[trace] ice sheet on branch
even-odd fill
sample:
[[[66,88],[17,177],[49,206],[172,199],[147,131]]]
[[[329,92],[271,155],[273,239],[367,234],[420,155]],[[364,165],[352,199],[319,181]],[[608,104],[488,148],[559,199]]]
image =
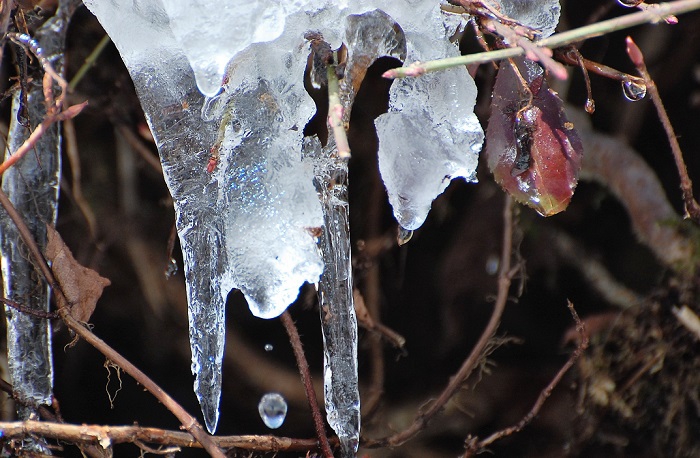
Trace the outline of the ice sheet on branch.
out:
[[[559,0],[498,0],[502,7],[502,12],[508,17],[516,20],[522,24],[540,31],[539,38],[545,38],[553,34],[559,21],[561,7],[560,6]]]
[[[474,112],[477,92],[476,85],[463,66],[440,72],[430,73],[417,78],[405,78],[394,81],[390,91],[390,107],[388,113],[379,116],[375,121],[379,143],[379,167],[396,219],[403,228],[412,230],[421,226],[426,218],[433,200],[443,192],[453,178],[462,177],[470,181],[476,181],[476,167],[484,136],[483,131]],[[406,64],[460,55],[459,50],[446,40],[454,31],[453,27],[443,23],[440,17],[428,16],[423,20],[431,25],[427,29],[407,30],[408,52]]]
[[[303,282],[317,282],[323,270],[323,262],[312,233],[324,224],[322,206],[313,184],[315,158],[302,157],[302,130],[314,112],[314,105],[304,88],[304,73],[310,49],[303,36],[309,31],[318,31],[335,48],[346,41],[351,56],[354,47],[366,49],[374,39],[368,28],[354,27],[348,17],[380,8],[407,33],[409,58],[434,58],[457,53],[456,47],[445,43],[458,21],[453,18],[446,19],[433,0],[332,1],[262,2],[232,2],[231,7],[215,3],[209,7],[200,2],[155,0],[85,0],[87,7],[96,15],[117,46],[131,74],[160,153],[165,177],[175,202],[177,225],[184,256],[196,391],[210,432],[216,427],[221,386],[221,363],[223,355],[225,298],[233,287],[242,290],[254,315],[267,318],[279,316],[296,297]],[[483,136],[473,115],[474,83],[465,71],[457,70],[423,83],[399,83],[393,97],[393,114],[403,108],[407,121],[398,126],[400,135],[414,139],[437,127],[447,136],[440,148],[445,157],[436,161],[460,163],[440,171],[440,179],[449,174],[473,177],[477,153]],[[389,42],[378,44],[376,55],[404,56],[400,44]],[[421,211],[426,214],[435,192],[417,194]],[[418,108],[404,98],[423,97],[427,102]],[[421,187],[418,177],[405,180]],[[349,110],[352,95],[344,99]],[[364,29],[359,37],[351,32]]]

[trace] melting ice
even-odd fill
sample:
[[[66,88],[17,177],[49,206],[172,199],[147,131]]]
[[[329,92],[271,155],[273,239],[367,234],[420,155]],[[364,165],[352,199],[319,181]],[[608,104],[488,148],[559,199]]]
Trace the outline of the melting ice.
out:
[[[224,338],[224,303],[231,288],[241,289],[254,315],[265,318],[277,317],[294,301],[303,282],[318,283],[322,274],[346,291],[330,293],[320,282],[321,303],[335,308],[335,294],[343,299],[342,321],[323,331],[326,348],[325,394],[328,419],[345,445],[342,456],[353,456],[359,439],[359,397],[357,389],[357,333],[353,307],[345,178],[325,196],[322,184],[347,175],[346,165],[333,160],[332,142],[324,149],[301,136],[315,108],[302,83],[310,47],[303,37],[306,31],[319,31],[334,49],[344,42],[349,51],[347,76],[341,84],[348,117],[354,93],[352,65],[369,65],[376,57],[391,56],[408,62],[458,55],[458,49],[446,40],[455,32],[461,18],[444,16],[435,0],[294,1],[232,1],[228,5],[172,0],[84,0],[115,42],[130,72],[158,146],[166,181],[174,199],[187,285],[195,389],[209,430],[214,431],[218,420]],[[472,111],[477,88],[463,67],[419,79],[396,81],[391,90],[390,112],[376,120],[380,146],[380,167],[398,222],[408,230],[421,226],[433,200],[455,176],[473,180],[483,133]],[[313,234],[318,227],[324,228],[320,251]]]

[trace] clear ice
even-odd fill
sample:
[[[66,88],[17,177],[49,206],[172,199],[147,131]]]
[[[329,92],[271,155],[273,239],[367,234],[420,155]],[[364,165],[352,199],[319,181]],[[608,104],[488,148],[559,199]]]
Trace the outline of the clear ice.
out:
[[[33,150],[2,175],[2,189],[26,222],[36,242],[42,250],[46,245],[46,224],[55,225],[57,211],[60,175],[60,134],[58,125],[53,125],[44,133]],[[40,405],[53,403],[53,370],[50,320],[24,314],[6,305],[8,359],[9,373],[14,393],[28,402],[17,405],[19,419],[26,420],[35,416]],[[14,224],[4,210],[0,210],[0,247],[4,297],[34,310],[49,312],[49,291],[47,283],[38,275]],[[60,1],[57,12],[35,32],[34,38],[58,74],[63,74],[63,56],[66,30],[71,16],[81,2],[74,0]],[[29,136],[29,129],[17,121],[21,97],[18,91],[14,93],[12,106],[11,121],[5,153],[5,158],[17,149]],[[44,118],[46,111],[41,81],[35,81],[28,90],[26,109],[31,128],[35,128]],[[43,454],[51,454],[50,450],[38,441],[28,439],[22,445],[24,449]]]
[[[208,429],[213,432],[218,422],[224,335],[224,303],[231,288],[241,289],[254,315],[265,318],[277,317],[294,301],[303,282],[318,283],[324,341],[324,390],[328,420],[342,442],[342,456],[354,456],[359,442],[360,404],[357,380],[357,329],[353,304],[347,196],[347,164],[336,157],[333,139],[323,148],[316,138],[303,139],[303,128],[314,113],[314,105],[304,88],[304,74],[310,50],[304,36],[307,31],[319,31],[334,49],[345,43],[349,56],[340,94],[347,122],[356,90],[367,67],[378,57],[389,56],[405,61],[455,56],[459,50],[447,41],[463,19],[443,14],[435,0],[281,1],[232,1],[230,5],[168,0],[84,0],[116,44],[130,72],[158,146],[167,183],[175,202],[177,225],[185,263],[195,387]],[[396,81],[392,88],[390,113],[377,119],[381,169],[397,219],[407,229],[415,229],[424,221],[433,199],[458,175],[474,181],[477,155],[484,135],[472,111],[477,89],[465,69],[459,69],[414,80]]]
[[[286,401],[283,396],[278,393],[266,393],[261,399],[258,405],[258,411],[262,420],[269,429],[276,429],[282,426],[286,417],[288,407]]]

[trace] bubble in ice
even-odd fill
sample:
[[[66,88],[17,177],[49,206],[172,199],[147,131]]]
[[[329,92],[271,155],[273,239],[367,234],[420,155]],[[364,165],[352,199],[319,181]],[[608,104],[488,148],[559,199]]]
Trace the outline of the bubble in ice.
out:
[[[269,429],[278,429],[284,422],[287,412],[287,403],[283,396],[278,393],[266,393],[261,399],[258,406],[258,410],[262,420]]]
[[[264,348],[266,352],[270,352],[274,349],[273,345],[268,343],[264,345]]]
[[[645,97],[647,90],[646,84],[638,80],[626,79],[622,84],[623,92],[624,96],[631,101],[637,101],[641,100]]]

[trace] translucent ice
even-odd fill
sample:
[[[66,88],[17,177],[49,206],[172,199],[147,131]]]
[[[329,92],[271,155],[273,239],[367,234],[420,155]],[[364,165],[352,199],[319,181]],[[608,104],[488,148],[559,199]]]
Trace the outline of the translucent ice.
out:
[[[261,418],[267,427],[271,429],[276,429],[282,426],[286,417],[288,405],[283,396],[278,393],[266,393],[261,399],[258,405],[258,410]]]
[[[46,244],[46,224],[55,224],[60,176],[60,137],[58,125],[53,125],[47,129],[32,151],[2,175],[2,189],[24,219],[38,245],[43,248]],[[34,416],[41,404],[51,404],[53,395],[53,371],[50,321],[23,313],[5,306],[9,374],[14,393],[26,402],[18,403],[18,417],[24,421]],[[4,297],[31,309],[47,312],[49,308],[49,289],[43,278],[39,276],[13,223],[4,211],[0,211],[0,247]],[[33,34],[45,56],[62,75],[65,36],[69,20],[80,2],[75,0],[62,0],[56,13]],[[36,79],[28,84],[26,115],[33,130],[45,117],[46,111],[41,81]],[[12,153],[28,138],[29,130],[17,120],[22,97],[16,92],[13,98],[11,121],[5,155]],[[41,442],[29,439],[22,444],[23,450],[37,452],[42,455],[52,453]]]
[[[175,202],[178,229],[185,262],[195,386],[209,430],[217,425],[224,335],[224,301],[231,288],[241,289],[255,315],[266,318],[278,317],[296,297],[301,283],[318,281],[324,320],[326,403],[329,422],[339,435],[344,456],[353,456],[359,440],[359,396],[357,388],[357,331],[353,305],[347,198],[347,167],[334,156],[332,139],[325,149],[310,140],[302,157],[302,132],[315,107],[304,89],[303,78],[309,52],[305,32],[318,30],[334,49],[346,42],[349,58],[340,91],[347,122],[355,93],[369,65],[379,56],[420,59],[456,54],[456,48],[445,42],[459,21],[444,21],[438,2],[430,0],[361,0],[350,2],[322,0],[231,2],[231,6],[172,0],[109,1],[85,0],[117,45],[131,74],[159,148],[165,176]],[[427,185],[416,175],[403,179],[403,173],[415,174],[410,165],[394,175],[394,182],[425,189],[403,202],[406,226],[417,227],[424,218],[434,197],[444,188],[444,175],[472,177],[482,136],[472,112],[474,83],[465,71],[455,71],[433,80],[395,83],[391,113],[408,116],[395,124],[400,136],[416,138],[440,126],[440,155],[432,155],[430,160],[445,163],[437,184],[432,173]],[[319,253],[314,235],[323,227]],[[419,107],[409,101],[412,96],[425,102]],[[392,150],[390,142],[383,142],[383,150]]]
[[[507,16],[518,21],[524,25],[540,31],[540,38],[544,38],[552,35],[559,21],[560,13],[560,5],[559,0],[498,0],[502,7],[502,12]]]
[[[476,181],[476,167],[484,136],[483,131],[473,111],[477,92],[475,84],[463,66],[440,72],[426,74],[418,78],[406,78],[395,81],[391,87],[389,111],[375,120],[379,142],[379,167],[396,219],[403,228],[413,230],[421,226],[426,218],[432,202],[448,185],[453,178],[463,177],[470,181]],[[446,41],[446,37],[419,35],[409,41],[408,62],[434,59],[458,55],[458,49]]]

